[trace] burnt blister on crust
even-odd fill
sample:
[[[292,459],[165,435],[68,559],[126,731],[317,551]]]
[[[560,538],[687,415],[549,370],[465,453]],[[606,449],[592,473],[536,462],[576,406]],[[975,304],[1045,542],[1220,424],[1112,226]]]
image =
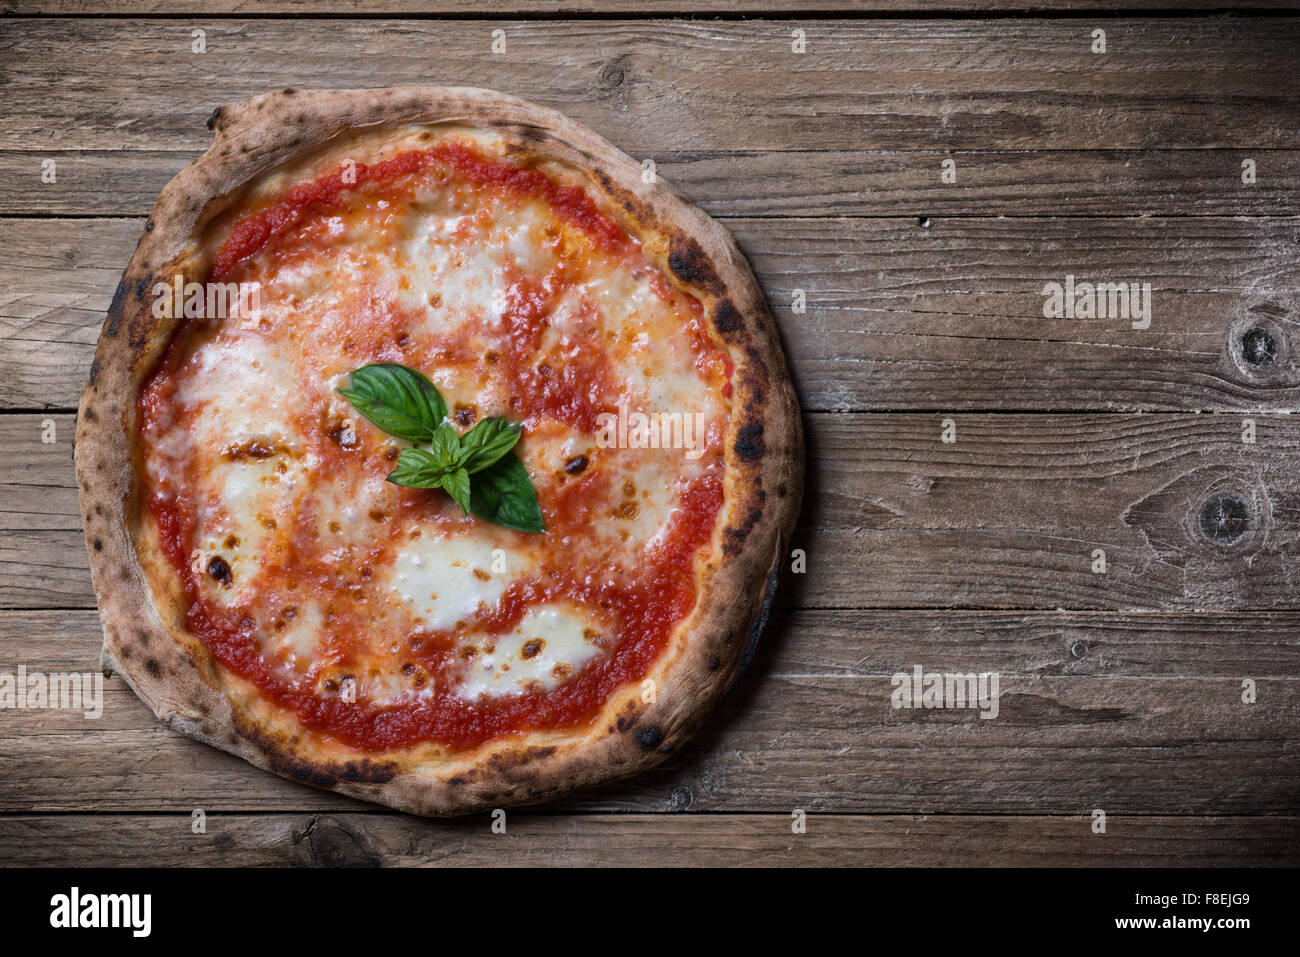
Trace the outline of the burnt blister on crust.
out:
[[[719,295],[725,292],[725,286],[720,280],[714,268],[712,261],[695,239],[680,232],[674,232],[670,240],[668,263],[670,269],[682,283],[696,287],[711,295]]]
[[[765,492],[761,489],[756,489],[755,496],[758,506],[747,509],[743,518],[733,524],[728,524],[723,531],[723,552],[729,557],[735,557],[741,553],[749,536],[762,518],[761,504],[765,499]]]
[[[270,736],[240,717],[236,711],[234,717],[237,733],[266,756],[269,768],[276,773],[302,781],[324,789],[332,789],[342,782],[365,784],[385,784],[395,779],[398,768],[394,762],[378,761],[366,758],[331,764],[310,761],[299,757]]]
[[[736,454],[743,462],[756,462],[762,458],[765,450],[763,424],[755,422],[751,422],[738,429],[733,448]]]
[[[726,336],[743,328],[744,318],[730,299],[722,299],[715,308],[712,317],[715,329],[722,335]]]

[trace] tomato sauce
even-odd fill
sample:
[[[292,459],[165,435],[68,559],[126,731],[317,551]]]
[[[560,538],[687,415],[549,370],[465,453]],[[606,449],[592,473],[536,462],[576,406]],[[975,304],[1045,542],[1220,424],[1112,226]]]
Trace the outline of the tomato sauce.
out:
[[[246,608],[221,606],[204,598],[201,573],[191,567],[196,508],[186,495],[186,475],[162,488],[145,481],[145,502],[156,523],[162,548],[185,586],[187,628],[207,646],[217,660],[312,727],[360,750],[377,751],[429,741],[454,749],[471,748],[499,736],[539,728],[569,728],[591,722],[614,690],[642,678],[665,648],[672,630],[696,606],[695,560],[711,540],[724,499],[722,457],[715,447],[707,466],[692,479],[679,479],[670,527],[647,547],[637,570],[617,577],[583,566],[577,551],[593,524],[606,519],[593,506],[605,478],[593,470],[555,486],[541,503],[552,548],[535,577],[513,583],[473,628],[490,636],[508,633],[537,604],[561,599],[595,610],[617,637],[611,653],[598,656],[553,690],[466,700],[444,690],[456,635],[429,631],[402,636],[406,658],[444,692],[387,703],[322,694],[310,675],[291,680],[267,660],[257,640],[261,622]],[[355,169],[355,182],[345,181],[343,170],[288,189],[278,201],[235,222],[213,261],[208,281],[226,281],[257,252],[288,244],[317,217],[347,208],[355,190],[383,192],[413,177],[455,177],[487,192],[544,199],[565,222],[580,229],[595,247],[619,255],[639,254],[634,242],[577,187],[559,186],[539,172],[488,159],[466,144],[448,142]],[[587,435],[595,432],[597,415],[608,410],[606,372],[594,349],[577,352],[558,370],[533,361],[554,297],[567,279],[560,268],[546,277],[513,277],[496,362],[512,388],[512,417],[533,425],[551,419]],[[318,654],[346,664],[355,635],[365,633],[367,614],[347,599],[367,600],[364,586],[344,586],[312,553],[312,538],[300,529],[289,534],[288,553],[263,574],[292,577],[300,595],[325,601],[330,610]],[[185,358],[193,329],[183,325],[138,396],[141,433],[155,438],[168,428],[185,427],[172,421],[172,379]],[[468,521],[438,492],[393,488],[402,521],[379,527],[369,559],[380,560],[393,546],[394,529]],[[730,388],[731,361],[708,341],[698,310],[691,321],[697,368]],[[392,462],[321,440],[312,450],[330,468],[358,468],[383,476]],[[416,356],[386,355],[370,357],[428,367]],[[400,324],[411,317],[387,316],[376,321]]]

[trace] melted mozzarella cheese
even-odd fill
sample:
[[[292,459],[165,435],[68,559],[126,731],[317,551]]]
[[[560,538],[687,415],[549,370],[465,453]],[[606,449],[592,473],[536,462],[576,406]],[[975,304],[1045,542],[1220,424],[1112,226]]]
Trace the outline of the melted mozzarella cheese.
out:
[[[430,629],[443,631],[462,628],[481,611],[489,610],[497,603],[510,581],[506,573],[492,571],[505,565],[505,552],[497,548],[490,536],[469,535],[452,537],[423,536],[399,550],[385,576],[390,590],[409,610],[416,623]]]
[[[515,628],[500,637],[472,636],[463,648],[472,649],[463,682],[457,687],[457,694],[470,701],[486,695],[512,695],[526,692],[551,690],[578,671],[589,661],[604,651],[597,643],[605,640],[593,626],[590,615],[566,604],[554,603],[531,608]]]

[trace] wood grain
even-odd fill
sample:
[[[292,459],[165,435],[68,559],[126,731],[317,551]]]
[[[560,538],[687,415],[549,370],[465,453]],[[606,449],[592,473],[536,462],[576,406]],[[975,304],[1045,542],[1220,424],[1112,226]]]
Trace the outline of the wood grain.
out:
[[[899,150],[673,151],[652,154],[659,175],[715,217],[832,216],[944,217],[949,216],[1089,216],[1100,217],[1205,215],[1295,216],[1300,213],[1300,199],[1293,186],[1300,177],[1300,151],[1187,149],[1142,151],[1065,150],[1044,152]],[[147,216],[162,187],[201,152],[197,150],[45,150],[0,150],[0,215]],[[1253,159],[1257,178],[1253,184],[1242,183],[1242,161]],[[941,163],[950,159],[956,163],[956,183],[944,183]],[[42,163],[55,161],[56,182],[42,183]]]
[[[766,635],[757,659],[700,735],[667,763],[629,783],[608,785],[552,806],[578,811],[785,811],[798,806],[825,812],[970,813],[1085,813],[1095,806],[1123,814],[1294,812],[1300,795],[1300,756],[1291,743],[1300,724],[1300,686],[1292,667],[1300,642],[1296,616],[1017,616],[891,612],[871,616],[800,610],[780,616]],[[362,808],[360,804],[284,781],[163,728],[120,679],[104,681],[103,714],[95,720],[73,710],[11,710],[0,725],[0,812],[175,811],[196,807],[226,811]],[[0,672],[89,672],[97,669],[99,634],[93,613],[7,612],[0,616]],[[976,711],[892,709],[893,674],[919,665],[928,671],[998,672],[1001,696],[998,717],[982,720]],[[1208,659],[1221,662],[1204,670],[1222,677],[1177,677]],[[1256,702],[1241,701],[1245,678],[1255,681]]]
[[[555,15],[557,4],[552,0],[256,0],[120,0],[2,0],[0,13],[34,16],[136,15],[141,16],[317,16],[332,14],[374,17],[385,15],[509,16],[530,17]],[[934,12],[942,14],[973,12],[1014,16],[1050,12],[1080,12],[1113,13],[1114,3],[1106,0],[1022,0],[1013,6],[998,0],[630,0],[564,0],[563,12],[618,16],[682,14],[708,14],[738,16],[805,16],[835,12],[864,14]],[[1219,10],[1235,6],[1223,0],[1185,0],[1177,5],[1180,10]],[[1169,0],[1125,0],[1125,10],[1169,11]],[[1290,0],[1250,0],[1247,7],[1264,10],[1291,10]]]
[[[1300,864],[1300,571],[1300,426],[1283,414],[1300,410],[1300,100],[1294,78],[1300,19],[1114,17],[1100,0],[1035,0],[1023,9],[1107,15],[1025,19],[988,0],[566,2],[575,19],[551,21],[541,0],[269,1],[250,11],[243,0],[0,0],[0,12],[58,17],[0,20],[0,598],[0,673],[96,670],[100,640],[71,468],[72,416],[106,307],[159,188],[210,141],[203,121],[219,103],[279,87],[482,84],[553,105],[604,134],[730,225],[751,259],[779,322],[806,412],[810,485],[796,546],[806,550],[807,573],[786,576],[757,658],[697,739],[652,773],[509,818],[507,835],[491,835],[485,816],[440,823],[394,815],[276,778],[163,728],[117,676],[105,678],[103,717],[56,710],[6,710],[0,718],[0,864],[299,865],[1155,865]],[[1152,283],[1152,328],[1115,320],[1043,320],[1043,284],[1065,278]],[[922,668],[1000,675],[1000,714],[891,708],[892,675]],[[1201,508],[1215,495],[1236,495],[1246,508],[1246,535],[1232,543],[1207,539]],[[1275,336],[1276,360],[1264,368],[1243,361],[1242,334],[1255,327]],[[627,18],[679,11],[727,18],[686,22]],[[193,28],[207,30],[208,54],[188,52]],[[207,835],[190,833],[192,809],[209,811]],[[809,811],[807,834],[790,833],[792,809]],[[490,54],[491,30],[506,30],[508,53]],[[940,182],[940,162],[957,160],[958,184]],[[1107,30],[1108,54],[1088,51],[1096,27]],[[806,30],[808,54],[789,52],[793,29]],[[1091,833],[1092,809],[1107,811],[1107,834]],[[57,184],[39,181],[45,159],[57,162]],[[1246,158],[1257,162],[1257,183],[1240,182]],[[1255,420],[1255,443],[1242,443],[1243,417]],[[1093,549],[1106,549],[1106,573],[1093,572]],[[957,442],[941,442],[943,420],[955,422]],[[1161,6],[1164,0],[1130,0],[1129,12]]]
[[[1243,417],[1233,415],[813,414],[806,417],[810,486],[794,547],[805,551],[807,573],[787,575],[777,602],[784,607],[863,608],[957,607],[1187,611],[1300,608],[1300,521],[1300,422],[1287,415],[1252,415],[1255,442],[1244,443]],[[91,607],[93,603],[70,458],[71,415],[0,416],[0,440],[13,456],[0,466],[0,608]],[[1240,537],[1228,543],[1209,537],[1201,519],[1206,503],[1221,494],[1236,496],[1247,513]],[[952,421],[957,441],[942,442],[943,421]],[[62,439],[46,445],[47,422]],[[1097,549],[1104,550],[1105,572],[1096,570]]]
[[[983,721],[974,710],[892,710],[890,677],[777,677],[752,673],[682,753],[632,782],[603,786],[549,806],[584,811],[786,811],[797,806],[824,812],[949,813],[1085,813],[1092,808],[1141,814],[1297,812],[1300,789],[1300,758],[1291,744],[1300,716],[1300,683],[1293,679],[1260,679],[1256,704],[1242,704],[1240,679],[1032,678],[1003,675],[998,718]],[[9,711],[0,741],[0,812],[120,810],[171,811],[196,807],[236,811],[361,808],[360,804],[270,776],[243,762],[166,730],[117,678],[105,683],[103,717],[87,720],[79,711]]]
[[[1295,331],[1300,303],[1300,218],[934,219],[923,227],[916,219],[738,218],[728,221],[752,263],[774,310],[805,411],[923,410],[1300,410],[1300,336]],[[0,408],[73,408],[86,378],[104,312],[144,225],[140,219],[9,219],[0,222]],[[1044,285],[1071,276],[1094,281],[1151,283],[1151,328],[1135,330],[1127,319],[1044,319]],[[1277,357],[1268,368],[1250,368],[1240,357],[1241,335],[1262,324],[1276,337]],[[805,291],[805,313],[793,313],[795,289]]]
[[[0,864],[11,866],[83,866],[88,862],[171,867],[590,866],[677,867],[681,866],[888,867],[1120,866],[1294,866],[1300,859],[1300,818],[1108,816],[1105,834],[1092,834],[1090,817],[834,815],[808,817],[806,833],[792,834],[790,815],[551,815],[509,814],[505,834],[492,834],[486,817],[434,823],[390,814],[209,814],[205,834],[192,834],[189,811],[164,816],[80,815],[0,817]]]
[[[1295,148],[1300,145],[1300,103],[1293,86],[1297,22],[1283,17],[1217,21],[1212,36],[1188,20],[1106,19],[1108,53],[1091,53],[1093,23],[1069,20],[811,21],[804,24],[808,53],[791,52],[791,23],[779,21],[387,21],[381,31],[360,20],[214,20],[205,23],[207,53],[191,53],[191,23],[183,20],[115,20],[110,30],[86,18],[0,21],[0,57],[6,64],[6,120],[0,132],[0,149],[201,148],[209,138],[203,122],[216,105],[281,87],[481,86],[525,96],[568,113],[639,156],[684,149],[1044,149]],[[506,53],[491,53],[492,30],[506,30]],[[104,78],[130,77],[130,95]]]

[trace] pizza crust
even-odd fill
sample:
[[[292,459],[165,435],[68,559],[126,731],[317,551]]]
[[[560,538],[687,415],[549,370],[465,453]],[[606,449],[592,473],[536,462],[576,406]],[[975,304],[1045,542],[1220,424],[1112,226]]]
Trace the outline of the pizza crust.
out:
[[[104,667],[120,675],[166,725],[283,776],[416,814],[447,815],[544,800],[566,791],[630,775],[656,763],[680,747],[729,688],[755,649],[802,494],[802,436],[799,411],[770,312],[752,273],[727,230],[659,181],[644,183],[640,165],[597,135],[554,111],[483,89],[435,88],[344,91],[280,91],[221,107],[209,119],[216,136],[210,149],[163,190],[111,303],[78,412],[76,464],[90,563],[104,631]],[[507,137],[510,151],[552,157],[589,174],[589,188],[602,196],[665,274],[697,297],[734,363],[732,417],[726,438],[726,497],[711,560],[701,564],[697,604],[646,677],[655,679],[656,696],[644,702],[639,684],[618,690],[589,728],[529,733],[453,754],[433,744],[377,754],[360,752],[301,725],[296,716],[265,701],[250,684],[224,670],[184,627],[184,596],[169,563],[143,530],[133,479],[138,463],[135,395],[174,333],[176,320],[153,318],[148,294],[156,280],[193,267],[195,227],[223,210],[240,187],[281,163],[357,130],[381,125],[452,121],[487,126]]]

